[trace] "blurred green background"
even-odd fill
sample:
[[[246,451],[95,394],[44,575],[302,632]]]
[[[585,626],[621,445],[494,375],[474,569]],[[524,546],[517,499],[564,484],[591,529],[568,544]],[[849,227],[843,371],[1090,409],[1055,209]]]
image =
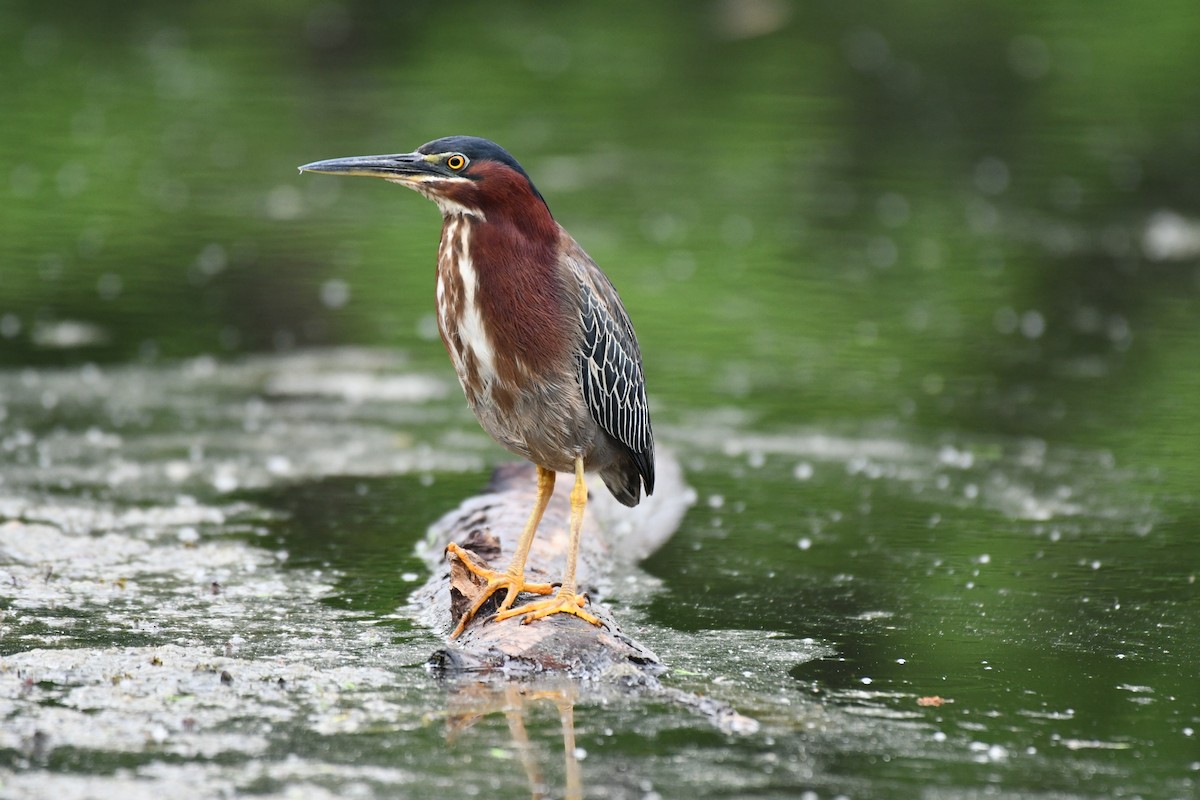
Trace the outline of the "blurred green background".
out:
[[[690,464],[703,499],[679,537],[648,565],[668,589],[648,612],[657,624],[680,630],[758,628],[835,643],[844,657],[794,675],[854,706],[864,672],[881,686],[922,694],[1008,650],[1015,660],[1007,677],[975,674],[958,698],[983,712],[972,723],[1015,755],[1030,741],[1117,742],[1078,770],[1105,775],[1094,796],[1122,796],[1122,786],[1164,797],[1192,784],[1200,708],[1194,683],[1200,408],[1200,18],[1195,1],[943,0],[910,3],[761,0],[643,3],[228,2],[50,5],[12,0],[0,6],[0,367],[126,364],[349,344],[402,349],[415,369],[451,374],[433,323],[433,264],[440,224],[434,205],[387,183],[295,174],[297,165],[321,158],[406,151],[439,136],[466,133],[498,140],[522,162],[560,220],[616,282],[639,332],[660,439],[681,446],[706,434],[705,420],[763,437],[767,470],[739,444]],[[972,474],[953,502],[908,483],[873,482],[865,460],[830,478],[787,441],[796,430],[859,437],[882,430]],[[930,762],[910,776],[869,754],[872,776],[913,789],[944,768],[948,782],[1070,789],[1079,776],[1051,757],[1033,767]],[[1074,507],[1066,524],[1040,522],[1059,511],[975,507],[973,492],[1024,482]],[[1015,565],[985,601],[961,578],[989,561]],[[1116,686],[1152,687],[1160,706],[1126,704]],[[936,653],[922,673],[895,669],[895,653]],[[899,608],[896,629],[884,634],[856,615]],[[768,589],[776,567],[799,576],[784,593]],[[1142,653],[1139,665],[1110,660],[1126,648]],[[1126,613],[1100,613],[1098,603],[1125,600]]]
[[[1187,0],[1157,4],[1152,15],[1134,3],[927,2],[907,5],[724,0],[720,2],[596,5],[428,3],[129,3],[63,8],[14,1],[0,8],[4,119],[0,147],[5,212],[0,218],[0,363],[15,365],[167,358],[344,343],[402,346],[437,363],[431,297],[438,222],[434,208],[388,185],[296,175],[295,165],[322,157],[408,150],[441,134],[472,133],[498,140],[524,162],[559,217],[617,282],[643,338],[652,393],[663,404],[691,406],[745,401],[773,423],[867,415],[914,417],[924,424],[1099,439],[1117,447],[1131,436],[1163,458],[1196,451],[1200,421],[1196,374],[1200,164],[1200,16]]]

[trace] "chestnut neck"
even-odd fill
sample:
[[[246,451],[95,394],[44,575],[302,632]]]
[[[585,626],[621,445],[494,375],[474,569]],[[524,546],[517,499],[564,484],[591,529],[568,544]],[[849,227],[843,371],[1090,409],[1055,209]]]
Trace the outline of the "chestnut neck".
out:
[[[568,361],[573,316],[568,308],[567,274],[559,259],[565,234],[554,219],[545,201],[525,176],[500,164],[489,163],[474,165],[476,181],[460,187],[450,199],[465,210],[458,212],[444,210],[443,248],[459,248],[460,226],[466,226],[464,255],[469,258],[477,284],[474,297],[498,358],[499,378],[516,380],[522,369],[537,374],[559,369]]]

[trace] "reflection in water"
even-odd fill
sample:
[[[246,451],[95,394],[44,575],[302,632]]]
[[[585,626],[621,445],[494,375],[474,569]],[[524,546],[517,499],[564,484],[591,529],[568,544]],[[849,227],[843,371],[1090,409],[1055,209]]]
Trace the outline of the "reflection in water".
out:
[[[544,685],[537,688],[523,684],[507,683],[501,688],[486,684],[471,683],[457,688],[450,694],[447,724],[447,740],[454,741],[461,732],[488,716],[502,712],[505,716],[514,749],[523,766],[534,800],[555,796],[539,766],[536,747],[526,725],[526,716],[530,706],[537,701],[548,701],[557,708],[561,723],[565,784],[563,796],[569,800],[583,798],[582,775],[576,749],[574,722],[574,705],[579,696],[578,685],[565,682],[558,686]]]

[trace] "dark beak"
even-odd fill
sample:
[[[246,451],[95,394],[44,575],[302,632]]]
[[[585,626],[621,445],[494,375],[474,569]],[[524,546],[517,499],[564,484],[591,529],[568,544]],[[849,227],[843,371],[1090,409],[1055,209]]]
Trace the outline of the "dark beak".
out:
[[[430,177],[449,177],[449,173],[440,164],[426,160],[426,156],[420,153],[347,157],[312,162],[299,167],[300,172],[315,172],[354,176],[376,177],[401,182],[417,182]]]

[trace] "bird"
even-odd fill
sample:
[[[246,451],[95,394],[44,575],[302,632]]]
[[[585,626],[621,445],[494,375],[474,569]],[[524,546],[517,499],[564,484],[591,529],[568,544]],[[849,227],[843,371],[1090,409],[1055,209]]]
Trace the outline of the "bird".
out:
[[[601,620],[585,609],[588,599],[577,591],[575,572],[588,493],[584,473],[596,471],[618,502],[633,507],[654,490],[654,444],[641,352],[631,321],[612,282],[557,220],[525,170],[507,150],[485,138],[457,135],[435,139],[408,153],[328,159],[302,165],[299,171],[380,178],[412,189],[438,205],[443,221],[436,262],[436,306],[438,329],[468,403],[483,429],[499,444],[536,465],[537,489],[533,506],[508,567],[502,571],[475,564],[456,543],[446,549],[487,584],[459,621],[450,638],[457,638],[493,595],[505,591],[493,620],[521,617],[524,624],[556,614],[571,614],[599,627]],[[529,582],[523,570],[559,472],[572,473],[566,566],[556,591],[553,584]],[[521,593],[548,596],[513,607]]]

